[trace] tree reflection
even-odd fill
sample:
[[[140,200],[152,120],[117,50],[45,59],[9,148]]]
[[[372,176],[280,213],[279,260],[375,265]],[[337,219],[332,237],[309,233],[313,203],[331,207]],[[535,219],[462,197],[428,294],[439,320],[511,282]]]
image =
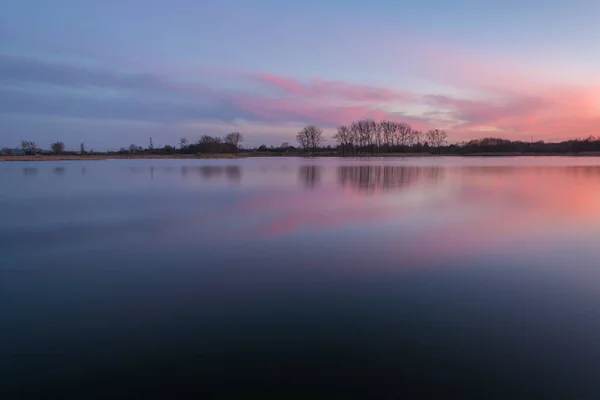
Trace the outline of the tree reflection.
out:
[[[186,179],[191,177],[198,176],[205,180],[207,180],[224,176],[229,180],[233,182],[240,182],[242,173],[240,166],[183,166],[179,168],[169,167],[129,167],[126,169],[135,174],[149,174],[151,179],[154,179],[156,174],[169,174],[180,170],[181,177]]]
[[[61,176],[64,175],[65,171],[66,171],[65,167],[55,167],[53,170],[55,175]]]
[[[200,172],[202,176],[206,179],[210,179],[214,177],[216,177],[220,175],[224,172],[224,168],[219,166],[204,166],[200,167]]]
[[[23,174],[26,176],[34,176],[37,174],[38,170],[38,168],[32,167],[26,167],[24,168],[23,169]]]
[[[314,188],[319,181],[321,177],[321,167],[313,165],[309,166],[303,166],[299,168],[299,173],[298,177],[300,182],[304,185],[305,188]]]
[[[440,183],[444,176],[444,168],[440,167],[418,167],[396,166],[340,166],[338,169],[338,183],[342,186],[357,189],[362,192],[373,192],[379,190],[389,190],[402,188],[418,182]]]
[[[241,168],[238,166],[229,166],[225,168],[225,172],[228,179],[232,181],[239,182],[241,179]]]
[[[224,176],[230,181],[235,182],[239,182],[241,179],[241,168],[238,166],[199,166],[195,167],[185,166],[181,168],[181,177],[188,178],[194,175],[199,176],[203,178],[203,180],[209,180],[215,178],[219,178]]]

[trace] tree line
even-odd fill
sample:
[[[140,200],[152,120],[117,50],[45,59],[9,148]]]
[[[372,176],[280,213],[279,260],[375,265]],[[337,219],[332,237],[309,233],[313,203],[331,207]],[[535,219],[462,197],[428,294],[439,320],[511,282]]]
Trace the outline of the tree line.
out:
[[[433,148],[439,151],[446,142],[448,133],[439,129],[432,129],[425,133],[421,131],[412,129],[409,124],[386,121],[377,122],[371,119],[364,119],[353,122],[349,125],[342,125],[338,127],[333,137],[337,144],[336,149],[337,153],[344,156],[365,154],[415,151],[413,152],[429,151]],[[315,155],[325,141],[322,130],[314,125],[308,125],[296,134],[296,139],[304,153]]]
[[[148,147],[132,144],[127,147],[123,147],[119,151],[102,153],[103,152],[86,151],[84,143],[80,144],[79,152],[71,151],[66,151],[65,143],[58,141],[50,144],[50,152],[54,154],[104,154],[108,153],[127,154],[173,154],[178,153],[185,154],[208,153],[222,153],[237,154],[244,139],[244,135],[238,132],[233,132],[226,135],[222,138],[206,135],[202,136],[201,139],[195,142],[189,142],[187,138],[182,137],[179,142],[179,149],[170,145],[166,145],[162,147],[155,147],[152,139],[150,136]],[[21,153],[28,155],[34,155],[40,153],[49,153],[46,151],[39,149],[35,142],[23,140],[18,148]],[[2,148],[2,153],[10,155],[15,153],[14,149],[6,148]]]
[[[322,128],[309,124],[296,134],[297,147],[285,141],[279,146],[261,145],[255,148],[245,150],[243,152],[258,155],[301,155],[358,156],[388,153],[429,153],[466,155],[489,154],[573,154],[589,152],[600,152],[600,137],[592,136],[557,142],[509,140],[491,137],[451,144],[447,143],[447,132],[435,128],[426,132],[413,129],[408,124],[389,121],[378,122],[368,119],[354,121],[348,125],[340,125],[333,136],[335,143],[327,145]],[[87,150],[82,142],[78,151],[67,151],[64,143],[59,141],[50,144],[50,151],[40,150],[34,141],[22,141],[18,149],[3,148],[1,154],[24,154],[31,155],[39,153],[70,154],[158,154],[162,155],[177,154],[222,153],[238,154],[245,136],[238,132],[233,132],[221,137],[205,135],[195,142],[191,142],[182,137],[179,142],[179,147],[168,145],[155,148],[151,137],[147,147],[132,144],[117,151],[99,152]]]
[[[333,137],[336,141],[342,155],[356,155],[362,153],[399,152],[404,152],[408,150],[415,150],[422,151],[424,147],[432,147],[439,150],[447,141],[447,133],[439,129],[434,129],[430,130],[424,135],[422,131],[416,130],[407,124],[384,120],[379,123],[371,119],[365,119],[363,120],[355,121],[348,125],[342,125],[338,127],[336,132]]]

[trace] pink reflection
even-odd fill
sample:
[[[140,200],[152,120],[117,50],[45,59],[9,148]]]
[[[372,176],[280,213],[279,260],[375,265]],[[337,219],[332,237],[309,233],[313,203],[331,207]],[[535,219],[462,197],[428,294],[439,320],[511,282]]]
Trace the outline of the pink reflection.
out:
[[[369,228],[370,234],[365,238],[367,245],[404,259],[449,257],[481,251],[498,249],[523,240],[550,235],[581,235],[598,227],[600,219],[600,167],[525,167],[519,168],[499,167],[426,168],[376,167],[339,167],[337,186],[298,191],[265,194],[259,193],[238,203],[230,212],[263,216],[248,229],[247,234],[271,237],[294,234],[300,231],[329,236],[334,242],[336,232]]]

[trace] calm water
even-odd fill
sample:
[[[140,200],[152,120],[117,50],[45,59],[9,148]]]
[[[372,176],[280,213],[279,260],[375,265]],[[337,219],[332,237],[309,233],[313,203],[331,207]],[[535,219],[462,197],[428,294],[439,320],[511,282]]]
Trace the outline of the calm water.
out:
[[[533,397],[598,398],[600,390],[600,160],[592,158],[540,158],[442,158],[353,160],[319,159],[161,160],[119,160],[75,162],[0,163],[0,381],[3,393],[25,397],[67,392],[105,394],[144,393],[172,398],[190,393],[230,396],[257,392],[301,395],[307,393],[392,399],[402,394],[497,398]]]

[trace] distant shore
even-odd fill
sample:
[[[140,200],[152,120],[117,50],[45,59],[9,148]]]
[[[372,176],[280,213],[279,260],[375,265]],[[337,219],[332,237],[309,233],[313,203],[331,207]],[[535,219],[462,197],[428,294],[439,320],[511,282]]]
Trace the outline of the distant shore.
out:
[[[97,160],[120,159],[225,159],[244,158],[248,156],[247,154],[240,154],[236,156],[235,154],[207,154],[203,155],[173,154],[164,155],[154,154],[133,154],[129,155],[115,154],[79,155],[63,155],[59,154],[55,155],[45,155],[0,155],[0,161],[46,161],[79,160]]]
[[[301,153],[283,153],[254,152],[250,153],[228,154],[105,154],[83,155],[48,154],[40,155],[0,155],[0,161],[65,161],[88,160],[129,159],[231,159],[257,157],[267,157],[271,158],[288,157],[304,157],[305,155]],[[589,157],[600,156],[600,152],[558,153],[530,153],[508,152],[488,152],[484,153],[447,154],[417,153],[384,153],[362,154],[355,156],[350,156],[356,158],[380,158],[417,157],[437,157],[441,156],[460,157],[506,157],[529,156],[535,157],[554,156],[560,156]],[[314,157],[343,157],[338,154],[318,154]]]

